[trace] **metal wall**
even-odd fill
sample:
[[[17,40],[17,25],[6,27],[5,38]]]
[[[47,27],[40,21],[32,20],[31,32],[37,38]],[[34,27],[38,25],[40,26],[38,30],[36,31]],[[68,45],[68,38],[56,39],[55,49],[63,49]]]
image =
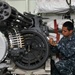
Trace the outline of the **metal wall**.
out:
[[[37,0],[3,0],[5,1],[12,6],[16,8],[19,12],[23,13],[24,12],[29,12],[34,13],[34,12],[36,5],[35,1]]]

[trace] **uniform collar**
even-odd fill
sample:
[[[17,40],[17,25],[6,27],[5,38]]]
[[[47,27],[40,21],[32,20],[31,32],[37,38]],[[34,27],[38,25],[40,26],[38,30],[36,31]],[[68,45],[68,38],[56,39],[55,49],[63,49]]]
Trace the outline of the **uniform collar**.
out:
[[[63,37],[67,40],[72,40],[74,37],[74,33],[71,33],[73,34],[69,37]]]
[[[74,37],[74,33],[72,33],[72,34],[69,38],[68,36],[68,40],[72,40]]]

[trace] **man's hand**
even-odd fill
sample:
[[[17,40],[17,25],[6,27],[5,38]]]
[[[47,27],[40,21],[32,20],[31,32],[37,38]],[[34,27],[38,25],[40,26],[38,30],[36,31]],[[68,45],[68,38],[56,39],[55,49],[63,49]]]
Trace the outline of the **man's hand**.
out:
[[[58,44],[52,39],[54,38],[50,38],[49,41],[49,42],[52,46],[56,46]]]

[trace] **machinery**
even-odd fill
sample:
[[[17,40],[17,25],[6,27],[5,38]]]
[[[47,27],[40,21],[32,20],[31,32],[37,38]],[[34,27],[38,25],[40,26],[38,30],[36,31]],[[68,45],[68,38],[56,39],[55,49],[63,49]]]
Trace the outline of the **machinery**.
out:
[[[48,28],[42,20],[42,17],[28,13],[24,12],[24,14],[22,14],[19,12],[13,7],[12,7],[7,3],[3,1],[0,1],[0,60],[1,66],[3,62],[4,64],[7,60],[11,60],[9,61],[12,62],[18,67],[25,70],[32,70],[36,69],[40,67],[45,63],[49,56],[49,46],[47,38],[48,34],[49,34],[48,29]],[[8,65],[7,66],[5,65],[6,66],[2,65],[5,67],[1,69],[1,71],[0,75],[1,75],[2,72],[2,75],[3,75],[3,72],[6,71],[7,71]]]

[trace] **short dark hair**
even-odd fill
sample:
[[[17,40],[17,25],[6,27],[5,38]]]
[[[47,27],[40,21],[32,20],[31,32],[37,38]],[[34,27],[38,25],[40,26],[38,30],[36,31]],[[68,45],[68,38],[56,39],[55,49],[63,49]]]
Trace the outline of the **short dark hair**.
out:
[[[74,29],[74,24],[72,22],[68,21],[66,21],[63,25],[63,27],[67,27],[67,28],[69,31]]]

